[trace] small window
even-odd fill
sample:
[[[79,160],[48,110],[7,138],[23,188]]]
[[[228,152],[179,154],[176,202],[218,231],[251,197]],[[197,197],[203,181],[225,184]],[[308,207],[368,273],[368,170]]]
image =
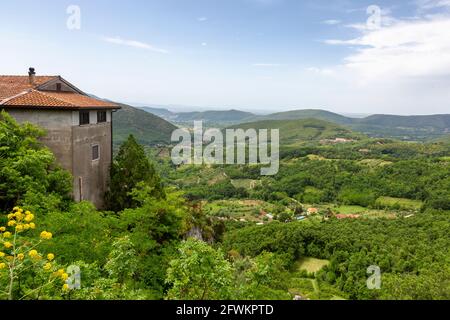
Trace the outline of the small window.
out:
[[[107,116],[106,111],[98,111],[97,114],[97,121],[98,123],[102,123],[107,122]]]
[[[99,159],[100,158],[99,149],[99,145],[96,145],[92,146],[92,160],[94,161]]]
[[[86,125],[90,123],[90,116],[89,111],[80,111],[79,115],[80,119],[79,118],[80,125]]]
[[[62,84],[61,83],[57,83],[56,85],[56,89],[58,92],[62,91]]]

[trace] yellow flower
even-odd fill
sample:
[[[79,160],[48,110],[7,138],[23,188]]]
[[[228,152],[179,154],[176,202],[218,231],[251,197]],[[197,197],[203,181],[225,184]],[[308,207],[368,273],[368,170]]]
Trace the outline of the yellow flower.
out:
[[[15,230],[19,232],[22,231],[23,231],[24,227],[23,225],[17,225],[15,228]]]
[[[47,259],[50,261],[54,260],[55,257],[53,253],[49,253],[47,256]]]
[[[6,268],[6,264],[4,263],[0,263],[0,270],[5,269]]]
[[[62,290],[65,291],[69,291],[69,285],[68,284],[64,284],[62,287]]]
[[[38,250],[32,250],[29,252],[29,256],[33,258],[35,258],[39,255],[37,251]]]
[[[16,219],[17,221],[21,221],[23,218],[23,214],[21,212],[17,212],[16,215]]]
[[[2,232],[6,231],[6,228],[4,227],[0,227],[0,232]]]
[[[29,222],[29,225],[31,229],[35,229],[36,225],[35,227],[35,223],[31,222],[30,224]]]
[[[0,251],[0,258],[4,257],[5,255],[6,254]]]
[[[25,213],[26,215],[30,215],[32,213],[30,211],[26,211]]]
[[[13,235],[9,232],[5,232],[3,235],[4,238],[9,238]]]
[[[13,208],[13,211],[19,211],[20,208],[16,206],[16,207]]]
[[[30,225],[28,224],[24,224],[23,226],[24,230],[26,230],[30,229]]]
[[[61,276],[65,273],[64,270],[65,269],[60,269],[56,272],[57,276]]]
[[[52,265],[51,263],[46,263],[43,268],[47,271],[51,269]]]
[[[25,220],[26,222],[30,222],[34,219],[34,215],[30,213],[31,214],[26,215]]]
[[[42,231],[40,235],[41,239],[48,240],[50,240],[52,237],[52,233],[46,231]]]
[[[10,220],[7,225],[11,227],[15,225],[17,223],[13,220]]]
[[[13,213],[11,213],[7,215],[8,220],[10,220],[14,218],[15,216],[15,214]]]
[[[12,247],[13,245],[13,244],[7,241],[8,242],[4,242],[4,247],[8,249]]]
[[[17,257],[19,260],[23,260],[24,259],[24,255],[25,254],[21,253],[17,255]]]
[[[62,280],[66,281],[68,279],[69,275],[67,273],[63,273],[61,276]]]
[[[19,208],[17,211],[20,213],[23,213],[23,209]]]
[[[11,261],[15,258],[12,256],[6,256],[6,260],[10,262]]]

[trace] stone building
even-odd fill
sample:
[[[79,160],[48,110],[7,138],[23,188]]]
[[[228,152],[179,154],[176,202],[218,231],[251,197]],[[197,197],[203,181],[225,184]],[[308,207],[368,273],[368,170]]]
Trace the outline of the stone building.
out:
[[[109,176],[109,170],[112,160],[112,120],[113,112],[121,107],[113,103],[93,98],[59,76],[36,76],[34,68],[30,68],[27,76],[0,76],[0,109],[5,110],[19,122],[28,122],[38,125],[46,130],[47,134],[42,140],[44,144],[52,150],[61,166],[72,173],[73,179],[73,196],[75,201],[88,200],[94,203],[98,208],[102,208],[104,203],[104,194],[107,188]]]

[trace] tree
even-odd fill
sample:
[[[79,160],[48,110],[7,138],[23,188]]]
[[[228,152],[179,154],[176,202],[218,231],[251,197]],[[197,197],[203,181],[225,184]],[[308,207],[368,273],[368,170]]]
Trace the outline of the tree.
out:
[[[137,143],[133,135],[130,135],[126,141],[121,146],[119,152],[114,161],[111,167],[111,173],[109,189],[105,196],[106,203],[108,208],[113,211],[118,212],[128,208],[135,208],[139,204],[133,198],[130,192],[136,187],[138,183],[143,182],[151,188],[151,195],[157,197],[164,197],[164,193],[160,179],[153,166],[149,161],[142,146]]]
[[[69,173],[61,169],[56,165],[54,156],[51,151],[44,147],[39,143],[38,139],[44,135],[44,131],[37,127],[30,124],[26,124],[20,125],[10,116],[3,110],[0,114],[0,210],[10,210],[17,203],[21,204],[26,195],[30,196],[35,196],[41,202],[44,197],[50,196],[56,199],[60,202],[69,199],[72,188],[71,178]]]
[[[217,300],[230,299],[233,273],[231,263],[225,259],[223,254],[220,250],[216,250],[200,240],[190,239],[181,244],[179,248],[179,257],[171,261],[167,274],[166,282],[172,286],[167,295],[167,299],[184,300]]]

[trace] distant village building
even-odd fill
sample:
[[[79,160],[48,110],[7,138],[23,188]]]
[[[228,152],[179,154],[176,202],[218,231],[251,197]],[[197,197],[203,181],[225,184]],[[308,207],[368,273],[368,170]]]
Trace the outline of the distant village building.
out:
[[[319,210],[316,208],[308,208],[307,211],[307,215],[313,215],[318,214]]]
[[[109,170],[112,160],[112,112],[120,107],[113,103],[93,98],[59,76],[36,76],[34,68],[30,68],[27,76],[0,76],[0,110],[5,110],[20,123],[27,122],[38,125],[46,130],[47,134],[41,141],[52,150],[59,164],[73,175],[73,196],[76,201],[88,200],[94,203],[98,208],[102,208],[104,203],[104,194],[107,189]]]

